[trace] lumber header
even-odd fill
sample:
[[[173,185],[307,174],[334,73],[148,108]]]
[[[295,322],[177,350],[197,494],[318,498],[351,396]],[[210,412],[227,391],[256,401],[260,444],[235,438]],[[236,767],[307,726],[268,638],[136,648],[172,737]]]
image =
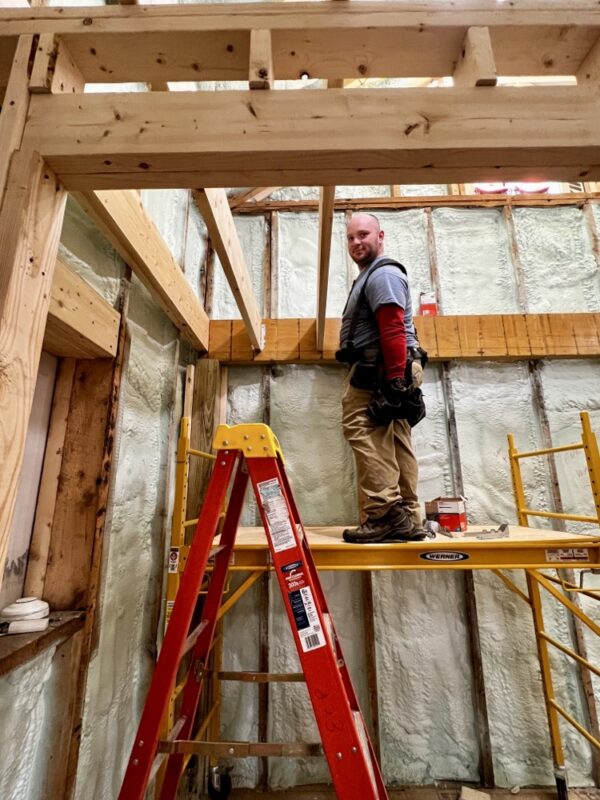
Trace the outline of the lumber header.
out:
[[[488,92],[478,87],[463,89],[340,89],[293,91],[246,91],[60,95],[32,96],[29,119],[24,138],[26,145],[38,149],[69,188],[210,187],[249,185],[342,185],[434,182],[445,183],[473,181],[542,179],[588,181],[600,178],[600,98],[593,90],[574,87],[520,88],[492,87]],[[201,119],[210,119],[211,125],[198,124]]]
[[[428,316],[414,318],[420,341],[432,361],[463,360],[526,360],[544,358],[579,358],[600,356],[600,313],[574,313],[570,314],[530,314],[459,316]],[[210,343],[208,356],[228,364],[277,363],[335,363],[335,353],[339,346],[340,319],[330,318],[325,320],[323,352],[317,346],[315,320],[307,318],[263,320],[266,332],[264,348],[259,354],[253,352],[242,322],[237,320],[213,320],[210,324]]]

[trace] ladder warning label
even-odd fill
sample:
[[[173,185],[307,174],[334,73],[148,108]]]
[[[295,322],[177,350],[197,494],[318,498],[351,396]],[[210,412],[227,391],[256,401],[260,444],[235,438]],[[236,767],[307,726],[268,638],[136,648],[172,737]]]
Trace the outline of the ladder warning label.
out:
[[[270,536],[275,552],[280,552],[296,547],[296,541],[290,520],[288,508],[278,479],[274,478],[258,484],[258,488],[268,523]]]
[[[559,549],[547,549],[546,553],[547,561],[552,562],[579,561],[589,561],[589,550],[586,548],[561,548]]]
[[[288,594],[290,604],[300,639],[303,652],[306,652],[326,646],[325,637],[320,623],[310,587],[305,587]]]

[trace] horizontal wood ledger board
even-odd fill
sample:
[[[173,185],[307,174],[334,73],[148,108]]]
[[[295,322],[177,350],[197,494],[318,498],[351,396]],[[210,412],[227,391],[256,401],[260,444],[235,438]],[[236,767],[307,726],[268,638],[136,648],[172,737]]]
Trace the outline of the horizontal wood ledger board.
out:
[[[569,314],[531,314],[415,317],[415,322],[420,341],[432,360],[525,360],[533,358],[579,358],[600,356],[600,313],[573,313]],[[253,353],[243,321],[234,320],[213,320],[210,324],[210,340],[208,357],[230,364],[273,363],[331,363],[335,361],[335,352],[338,348],[340,320],[332,318],[325,320],[325,336],[323,353],[316,349],[316,324],[313,318],[264,319],[265,345],[261,352]]]
[[[417,208],[456,207],[474,208],[505,207],[534,207],[544,208],[558,206],[582,206],[588,201],[600,201],[600,192],[575,192],[567,194],[523,194],[515,195],[497,194],[397,196],[374,198],[370,197],[358,198],[337,198],[334,203],[335,211],[356,210],[409,210]],[[232,207],[233,215],[255,215],[273,211],[290,211],[295,212],[318,211],[320,201],[316,199],[302,199],[298,200],[280,200],[248,201]]]
[[[69,189],[315,185],[351,185],[519,180],[593,181],[600,177],[600,97],[592,89],[576,87],[473,88],[463,89],[344,89],[287,91],[159,92],[153,93],[62,95],[33,95],[23,145],[37,150]]]

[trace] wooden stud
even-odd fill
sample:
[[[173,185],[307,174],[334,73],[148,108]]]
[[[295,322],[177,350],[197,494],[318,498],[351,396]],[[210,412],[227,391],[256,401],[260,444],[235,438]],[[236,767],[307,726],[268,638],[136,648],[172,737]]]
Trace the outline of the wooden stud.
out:
[[[84,280],[58,260],[56,266],[51,293],[51,298],[44,338],[44,349],[58,356],[82,358],[111,357],[116,356],[121,315]]]
[[[212,452],[212,441],[219,421],[218,417],[220,389],[220,366],[218,361],[208,358],[201,358],[196,363],[195,370],[190,440],[192,448],[205,452]],[[208,485],[208,479],[212,471],[213,462],[208,459],[191,456],[190,459],[187,498],[186,519],[197,519]]]
[[[513,212],[510,206],[503,207],[503,217],[506,228],[510,246],[511,260],[515,277],[515,282],[519,307],[522,312],[527,313],[529,309],[528,297],[524,277],[524,272],[520,255]]]
[[[251,90],[262,89],[272,89],[274,84],[273,61],[271,35],[271,31],[266,29],[252,29],[250,36],[249,81],[249,85]]]
[[[261,350],[261,316],[253,290],[251,279],[224,189],[199,189],[194,192],[194,198],[203,217],[213,245],[218,256],[243,319],[246,325],[252,346],[256,350]]]
[[[369,715],[370,723],[370,738],[377,761],[381,763],[381,753],[377,669],[377,663],[376,659],[377,653],[374,614],[373,572],[364,571],[362,575],[363,603],[363,622],[365,641],[365,652]]]
[[[264,317],[269,318],[273,316],[271,303],[272,299],[271,294],[272,270],[271,245],[272,241],[271,233],[272,221],[272,215],[268,212],[265,216],[265,222],[266,234],[264,244],[263,267],[263,295],[262,312]]]
[[[438,311],[439,315],[443,313],[443,301],[441,289],[441,282],[438,263],[434,224],[433,223],[432,208],[430,206],[423,209],[426,217],[427,237],[427,249],[429,262],[430,282],[435,293]]]
[[[60,474],[75,368],[75,360],[71,358],[60,361],[55,386],[47,438],[46,447],[29,553],[24,590],[25,595],[41,597],[43,593]]]
[[[66,197],[54,176],[36,153],[18,152],[13,156],[10,167],[4,204],[0,218],[0,341],[0,455],[0,577],[3,572],[22,463],[26,436],[51,293],[51,288]]]
[[[30,82],[30,92],[35,94],[44,93],[80,93],[84,91],[85,81],[79,69],[73,60],[65,43],[58,37],[51,34],[42,34],[39,38],[36,50]]]
[[[588,233],[590,238],[592,250],[598,269],[600,269],[600,237],[592,206],[590,201],[586,200],[583,205],[583,213]]]
[[[100,396],[99,415],[105,419],[104,440],[99,449],[101,460],[94,485],[83,499],[85,506],[95,506],[95,520],[87,513],[77,521],[88,525],[93,534],[84,577],[84,601],[87,607],[73,712],[69,753],[65,768],[64,790],[59,796],[71,797],[76,779],[88,667],[92,651],[97,644],[94,638],[96,631],[96,613],[99,601],[99,587],[103,553],[103,544],[109,497],[115,477],[112,468],[123,367],[128,347],[126,323],[121,325],[117,355],[111,362],[92,362],[95,366],[100,364],[96,377],[102,372],[102,365],[110,363],[112,368],[107,378],[103,378],[104,387]],[[67,556],[63,565],[72,558],[68,575],[72,578],[73,569],[77,562],[77,553],[72,557],[68,552],[63,529],[53,527],[52,548],[56,538],[61,538],[65,549],[58,552]],[[123,320],[127,319],[129,293],[129,282],[124,282],[120,299],[120,307]],[[78,390],[74,388],[71,404],[76,416],[81,409],[77,400]],[[82,473],[95,465],[86,463],[84,468],[79,470],[78,478],[84,482],[85,477]],[[66,446],[62,462],[72,469],[74,464],[69,464],[68,450]],[[90,429],[92,436],[98,428],[95,420]],[[82,377],[77,364],[75,381]],[[72,453],[78,457],[79,447],[73,446]],[[66,442],[70,439],[70,419]],[[106,414],[105,418],[103,401],[106,397]],[[94,400],[93,394],[84,404]],[[61,472],[61,482],[67,473]],[[71,444],[75,446],[76,440],[71,438]]]
[[[317,343],[317,349],[322,351],[324,344],[326,312],[330,265],[331,243],[333,224],[334,208],[335,186],[324,186],[320,188],[319,221],[318,267],[316,331]]]
[[[468,28],[459,58],[453,75],[454,85],[458,87],[487,86],[495,86],[497,82],[497,71],[491,41],[489,27],[474,26]]]
[[[77,200],[107,236],[115,248],[149,290],[168,317],[194,347],[203,351],[208,349],[208,317],[163,239],[145,211],[138,192],[131,190],[120,192],[87,192],[77,195]],[[56,101],[63,99],[66,95],[54,95],[49,98]]]
[[[113,391],[114,360],[110,359],[80,360],[76,364],[60,472],[43,596],[55,610],[85,608],[89,596],[90,570],[99,510],[99,491],[105,478],[104,452]]]

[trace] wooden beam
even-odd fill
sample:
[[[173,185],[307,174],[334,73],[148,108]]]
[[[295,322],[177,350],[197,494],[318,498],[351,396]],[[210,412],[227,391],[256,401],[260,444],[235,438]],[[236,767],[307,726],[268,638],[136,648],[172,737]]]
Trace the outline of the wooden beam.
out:
[[[249,77],[249,83],[250,89],[272,89],[274,84],[273,59],[271,37],[271,31],[264,29],[256,29],[251,31],[250,38]]]
[[[37,153],[17,152],[11,160],[4,203],[0,220],[0,366],[0,514],[0,581],[3,573],[9,534],[13,517],[28,425],[51,293],[51,287],[66,198],[66,194]]]
[[[594,180],[600,176],[600,145],[596,133],[600,125],[600,103],[595,93],[578,87],[514,88],[497,87],[493,94],[477,89],[341,89],[265,92],[247,91],[61,95],[33,95],[24,143],[38,149],[69,188],[175,187],[253,185],[327,185],[452,182],[531,179]],[[210,119],[210,125],[198,125],[199,119]]]
[[[461,87],[484,86],[495,86],[497,82],[497,72],[489,29],[485,27],[470,27],[467,32],[457,64],[453,74],[454,85]]]
[[[248,190],[229,198],[228,201],[231,209],[237,208],[242,205],[252,200],[256,203],[259,203],[268,197],[280,187],[256,187]]]
[[[463,360],[528,360],[533,357],[556,358],[583,358],[600,356],[600,315],[593,313],[558,314],[527,314],[459,316],[448,315],[416,317],[415,321],[422,346],[426,349],[432,361]],[[254,354],[242,323],[236,320],[211,321],[209,357],[231,364],[272,363],[335,363],[335,352],[338,348],[340,319],[329,318],[324,321],[325,339],[322,353],[317,347],[315,320],[309,319],[264,319],[265,341],[263,351]]]
[[[256,350],[261,350],[261,316],[253,290],[250,276],[224,189],[198,189],[193,196],[204,219],[212,243],[219,258],[242,317],[246,326],[252,347]]]
[[[58,260],[52,285],[50,303],[43,344],[44,349],[57,356],[79,358],[114,357],[116,353],[121,315],[84,280]]]
[[[333,223],[334,208],[335,186],[325,186],[320,188],[319,215],[318,273],[317,296],[316,335],[317,340],[316,345],[319,351],[323,350],[324,343],[327,296],[330,264],[331,242]]]
[[[505,7],[489,1],[440,7],[434,0],[419,3],[387,2],[332,2],[288,3],[279,8],[270,3],[190,5],[181,8],[159,5],[146,8],[109,6],[94,8],[65,8],[60,15],[56,9],[1,9],[0,27],[4,35],[51,33],[64,34],[74,59],[88,82],[223,80],[247,80],[251,31],[258,28],[272,31],[274,71],[279,79],[296,79],[304,72],[321,79],[451,75],[457,55],[469,27],[489,27],[500,75],[568,75],[593,46],[600,23],[598,7],[590,0],[553,8],[542,2],[529,2],[526,7]]]
[[[88,192],[77,195],[77,200],[107,236],[115,248],[149,290],[172,322],[195,348],[204,351],[208,346],[208,317],[166,244],[144,209],[138,193],[133,191],[115,193],[109,192]],[[51,100],[61,100],[65,95],[52,96]]]
[[[29,64],[33,41],[33,36],[21,36],[18,40],[11,66],[9,77],[0,113],[0,208],[2,205],[11,157],[14,152],[20,148],[29,102]]]

